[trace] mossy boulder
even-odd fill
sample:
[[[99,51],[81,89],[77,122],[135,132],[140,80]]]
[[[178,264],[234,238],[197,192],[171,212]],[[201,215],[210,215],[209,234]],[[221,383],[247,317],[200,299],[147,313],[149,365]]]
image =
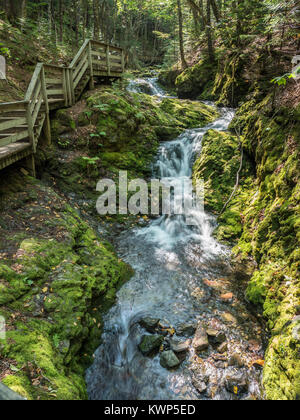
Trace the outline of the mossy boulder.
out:
[[[211,90],[212,86],[210,82],[214,80],[216,73],[216,65],[211,63],[206,59],[202,59],[199,63],[187,69],[178,76],[175,83],[178,96],[181,98],[195,99],[204,92],[206,92],[205,99],[213,99],[212,95],[208,96],[208,90]]]
[[[256,182],[245,203],[243,232],[238,244],[233,251],[234,255],[241,260],[255,259],[257,267],[249,283],[246,295],[251,302],[262,307],[272,335],[266,355],[266,364],[264,370],[264,385],[268,399],[299,399],[299,343],[295,341],[291,325],[299,314],[300,284],[300,255],[299,251],[300,237],[300,184],[299,180],[300,170],[300,130],[299,121],[295,116],[295,109],[279,108],[275,117],[272,112],[272,96],[266,96],[259,104],[253,99],[243,105],[232,125],[242,127],[244,131],[243,140],[244,147],[256,163]]]
[[[203,179],[205,188],[205,206],[207,210],[219,215],[234,189],[236,181],[236,175],[239,169],[241,160],[241,151],[238,137],[226,132],[218,132],[214,130],[209,130],[203,138],[202,149],[200,155],[196,160],[193,169],[193,182]],[[241,181],[235,195],[229,203],[224,213],[219,217],[219,225],[216,234],[219,240],[233,241],[238,239],[242,232],[242,208],[247,192],[253,181],[251,164],[245,156],[243,162],[243,168],[241,174]]]
[[[180,75],[181,71],[182,70],[176,69],[173,69],[169,70],[161,70],[158,76],[158,80],[160,84],[168,88],[174,88],[175,86],[176,80],[179,75]]]
[[[86,367],[92,362],[92,354],[100,343],[102,328],[102,315],[114,302],[117,289],[133,274],[131,268],[116,257],[111,245],[102,240],[86,222],[65,202],[64,198],[35,180],[23,177],[21,190],[15,185],[14,192],[7,192],[1,196],[1,210],[3,218],[6,222],[1,228],[1,237],[6,237],[8,252],[0,261],[0,316],[6,320],[6,339],[0,341],[0,356],[2,360],[9,361],[7,371],[3,378],[3,383],[28,399],[51,399],[74,400],[87,398],[84,376]],[[14,232],[12,233],[7,222],[12,216],[14,221]]]

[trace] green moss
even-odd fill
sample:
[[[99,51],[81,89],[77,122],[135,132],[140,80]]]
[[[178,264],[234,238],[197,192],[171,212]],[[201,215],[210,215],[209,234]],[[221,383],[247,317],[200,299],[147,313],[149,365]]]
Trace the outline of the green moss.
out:
[[[180,98],[196,98],[205,91],[207,97],[211,87],[211,82],[214,78],[216,74],[216,69],[215,64],[211,64],[207,59],[203,59],[198,63],[194,66],[187,69],[177,77],[176,81],[176,85],[177,93]]]
[[[209,130],[203,139],[201,155],[196,160],[193,170],[193,182],[203,179],[205,184],[205,203],[206,209],[220,215],[225,203],[229,198],[234,188],[236,181],[236,174],[240,165],[240,154],[238,138],[228,133]],[[232,241],[238,239],[242,232],[242,208],[253,182],[251,165],[246,156],[243,163],[243,168],[240,186],[236,194],[229,204],[225,212],[223,212],[219,218],[219,226],[215,234],[219,240]]]
[[[264,372],[264,385],[268,399],[299,399],[299,345],[292,337],[291,323],[299,313],[300,291],[299,251],[300,235],[299,228],[300,200],[299,185],[300,163],[299,134],[300,130],[299,121],[295,122],[294,111],[283,108],[278,108],[276,117],[272,117],[272,98],[268,95],[264,100],[256,105],[253,99],[244,105],[237,115],[233,125],[244,128],[243,144],[245,148],[256,162],[257,184],[248,200],[245,212],[243,232],[239,242],[233,251],[237,257],[245,260],[251,258],[255,259],[258,267],[249,284],[247,292],[248,299],[255,304],[262,306],[271,332],[273,336],[269,344]],[[284,115],[284,125],[281,119]]]
[[[2,358],[15,361],[15,369],[5,377],[4,383],[28,399],[83,399],[87,398],[84,377],[84,370],[92,361],[92,353],[99,344],[102,330],[102,314],[114,303],[116,291],[132,275],[132,270],[116,257],[110,245],[100,241],[92,229],[77,214],[70,206],[64,206],[59,215],[52,220],[50,231],[63,232],[64,241],[34,237],[29,237],[18,244],[16,256],[12,261],[8,260],[0,265],[0,284],[1,290],[0,313],[6,320],[7,329],[6,340],[0,340],[0,354]],[[18,241],[16,234],[14,241]]]

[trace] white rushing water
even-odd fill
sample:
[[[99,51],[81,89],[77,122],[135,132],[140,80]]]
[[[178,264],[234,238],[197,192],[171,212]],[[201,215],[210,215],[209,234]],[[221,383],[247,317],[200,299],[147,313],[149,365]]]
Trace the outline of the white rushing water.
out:
[[[120,235],[117,245],[117,254],[134,268],[135,274],[131,280],[122,287],[118,294],[117,302],[105,317],[105,325],[102,343],[96,352],[94,364],[87,372],[87,382],[90,399],[182,399],[199,398],[199,394],[192,385],[190,367],[193,352],[177,371],[169,371],[161,367],[158,356],[151,358],[144,357],[138,350],[138,345],[145,331],[137,323],[142,317],[149,316],[161,319],[164,324],[176,327],[183,323],[195,322],[200,319],[209,322],[224,311],[223,304],[216,301],[209,301],[210,292],[203,283],[203,279],[213,279],[226,276],[230,270],[228,266],[228,249],[217,242],[212,235],[216,224],[215,218],[201,210],[195,210],[192,215],[194,219],[193,226],[187,226],[183,215],[163,216],[152,220],[146,228],[135,228]],[[202,138],[209,129],[226,130],[234,115],[232,109],[221,109],[221,116],[214,122],[203,128],[187,130],[176,139],[162,144],[153,173],[158,177],[166,177],[178,182],[191,177],[194,159],[201,151]],[[134,92],[144,91],[147,85],[148,92],[159,97],[166,96],[154,79],[132,81],[128,89]],[[209,303],[201,304],[196,302],[193,293],[200,288]],[[230,398],[221,386],[216,398]],[[221,383],[225,370],[217,370],[214,374]],[[227,332],[240,341],[243,339],[231,331]]]

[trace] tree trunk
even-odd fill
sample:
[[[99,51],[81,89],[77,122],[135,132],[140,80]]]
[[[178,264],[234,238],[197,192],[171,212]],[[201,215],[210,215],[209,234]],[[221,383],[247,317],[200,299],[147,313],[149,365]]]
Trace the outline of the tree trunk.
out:
[[[207,36],[208,52],[210,62],[214,62],[215,58],[214,53],[214,48],[212,35],[212,31],[211,12],[211,0],[207,0],[207,21],[206,32]]]
[[[181,64],[183,69],[186,69],[188,66],[185,57],[184,48],[183,29],[183,20],[181,4],[181,0],[177,0],[178,11],[179,29],[179,44],[180,48]]]
[[[94,28],[94,39],[99,40],[100,34],[100,26],[99,11],[100,7],[99,0],[93,0],[93,10]]]
[[[11,24],[15,26],[19,26],[20,22],[18,21],[21,19],[25,16],[26,6],[26,0],[6,0],[5,5],[6,14],[8,19]]]

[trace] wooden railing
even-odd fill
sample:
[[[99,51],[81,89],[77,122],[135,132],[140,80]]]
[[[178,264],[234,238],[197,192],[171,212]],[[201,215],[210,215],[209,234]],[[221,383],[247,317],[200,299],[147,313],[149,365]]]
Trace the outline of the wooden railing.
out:
[[[49,110],[57,109],[74,105],[88,84],[91,90],[94,86],[94,78],[99,77],[119,78],[123,75],[125,66],[123,49],[93,40],[86,40],[68,67],[58,66],[42,63],[38,63],[23,101],[0,103],[0,170],[21,159],[31,156],[31,165],[33,161],[33,173],[34,169],[33,156],[37,149],[42,130],[44,130],[44,138],[49,145],[51,141]]]

